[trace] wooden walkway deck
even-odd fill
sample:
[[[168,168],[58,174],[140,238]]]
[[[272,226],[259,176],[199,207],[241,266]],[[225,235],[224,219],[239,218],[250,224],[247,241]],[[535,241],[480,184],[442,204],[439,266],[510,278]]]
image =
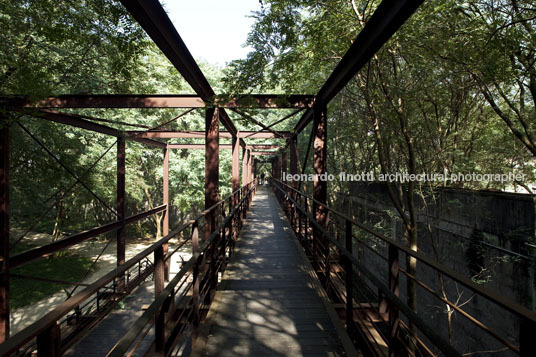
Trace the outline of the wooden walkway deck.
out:
[[[324,294],[304,253],[296,240],[273,195],[267,188],[261,186],[254,200],[245,225],[237,243],[235,252],[229,264],[194,349],[194,356],[331,356],[354,355],[355,351],[345,351],[343,344],[345,333],[343,327]]]

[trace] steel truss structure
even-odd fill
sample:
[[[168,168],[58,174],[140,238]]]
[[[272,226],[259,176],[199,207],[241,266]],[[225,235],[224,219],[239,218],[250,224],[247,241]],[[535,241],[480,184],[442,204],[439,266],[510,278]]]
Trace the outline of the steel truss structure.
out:
[[[282,173],[299,174],[297,137],[312,121],[312,131],[302,167],[304,172],[311,148],[314,174],[324,174],[327,170],[328,104],[417,9],[424,0],[384,0],[316,95],[299,95],[249,94],[229,98],[214,92],[158,0],[121,0],[121,2],[195,91],[193,95],[167,95],[147,94],[125,95],[72,95],[52,96],[33,103],[23,96],[0,98],[0,105],[5,109],[42,119],[112,136],[117,138],[117,198],[114,213],[116,221],[13,256],[9,256],[9,125],[2,125],[0,136],[0,241],[0,351],[0,355],[9,355],[21,350],[31,339],[36,339],[38,354],[45,356],[60,355],[67,346],[61,336],[59,320],[88,298],[113,283],[113,293],[107,292],[107,301],[112,303],[118,299],[118,294],[131,291],[133,281],[126,278],[128,270],[143,263],[149,254],[154,254],[154,265],[139,269],[139,278],[154,272],[156,289],[155,301],[138,325],[134,326],[132,334],[137,333],[155,316],[156,340],[155,351],[167,355],[185,327],[178,322],[170,335],[165,332],[170,310],[180,315],[187,312],[170,302],[181,279],[191,273],[193,294],[187,319],[195,337],[203,316],[202,303],[209,304],[217,283],[217,274],[225,265],[225,253],[231,250],[255,189],[257,163],[271,163],[277,196],[286,206],[298,236],[305,237],[304,229],[312,229],[311,253],[322,249],[315,244],[326,241],[331,209],[327,205],[327,181],[314,180],[312,198],[304,197],[297,182],[281,182]],[[117,249],[117,269],[71,298],[36,323],[9,338],[9,285],[10,269],[41,258],[104,233],[116,231]],[[169,150],[205,149],[205,211],[199,218],[169,232]],[[94,118],[60,111],[69,108],[175,108],[202,109],[205,113],[205,131],[174,131],[160,130],[163,125],[145,130],[121,131],[97,122]],[[163,160],[163,190],[162,205],[126,218],[125,211],[125,147],[127,141],[135,141],[148,146],[161,148]],[[158,212],[163,214],[163,239],[134,258],[125,261],[125,226]],[[194,259],[166,286],[169,239],[187,230],[193,246]],[[389,263],[391,267],[389,278],[392,284],[385,293],[391,337],[398,334],[400,302],[391,296],[398,296],[398,283],[394,281],[398,259],[390,249]],[[219,151],[232,150],[232,195],[221,201],[219,194]],[[241,111],[250,108],[275,109],[297,109],[292,113],[271,124],[266,124]],[[232,110],[261,128],[257,131],[239,131],[225,110]],[[291,132],[272,130],[273,126],[299,113],[301,117]],[[351,320],[355,310],[351,302],[352,290],[346,292],[350,298],[345,308],[350,334],[356,334],[355,327]],[[530,355],[536,348],[523,328],[521,351]],[[121,355],[133,340],[129,334],[121,340],[114,355]],[[164,139],[204,139],[204,143],[169,143]],[[528,314],[525,323],[535,327],[536,317],[515,306],[514,312]],[[256,139],[282,139],[284,143],[256,144],[250,141]],[[348,259],[340,264],[347,266],[347,276],[351,276],[354,268]],[[210,258],[209,271],[202,271],[204,256]],[[232,144],[220,144],[220,138],[231,138]],[[204,239],[199,239],[199,231],[204,221]],[[511,308],[513,303],[497,299]],[[262,156],[271,156],[269,160],[257,160]],[[449,355],[451,350],[438,342]],[[304,209],[296,204],[305,200]],[[225,131],[218,130],[220,122]]]

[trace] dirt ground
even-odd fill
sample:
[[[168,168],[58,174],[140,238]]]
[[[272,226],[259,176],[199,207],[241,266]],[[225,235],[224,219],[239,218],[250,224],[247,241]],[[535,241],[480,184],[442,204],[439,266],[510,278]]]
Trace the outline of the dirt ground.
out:
[[[32,304],[22,307],[15,310],[11,311],[10,321],[11,325],[11,336],[39,319],[52,309],[66,300],[67,296],[65,292],[61,291]],[[84,279],[83,283],[89,284],[95,281],[116,267],[116,242],[112,241],[105,250],[97,262],[93,271]],[[94,259],[100,254],[108,242],[93,239],[69,248],[68,251],[76,254]],[[153,243],[155,239],[131,238],[126,237],[126,260],[131,258]],[[180,264],[182,260],[186,261],[191,258],[190,249],[186,245],[176,254],[171,258],[170,273],[172,275],[180,269]],[[52,242],[52,236],[41,233],[29,233],[21,242],[39,246]],[[10,234],[15,239],[21,235],[24,231],[17,229],[11,229]],[[171,252],[177,245],[177,240],[171,240],[169,246]],[[149,258],[152,260],[152,254]],[[79,287],[77,291],[83,288]]]

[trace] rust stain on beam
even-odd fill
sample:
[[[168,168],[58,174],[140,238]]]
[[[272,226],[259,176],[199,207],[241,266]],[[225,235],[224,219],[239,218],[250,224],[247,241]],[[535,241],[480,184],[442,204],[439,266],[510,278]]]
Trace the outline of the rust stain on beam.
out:
[[[248,95],[239,96],[230,99],[222,97],[223,98],[215,98],[214,103],[215,106],[220,106],[226,108],[263,108],[272,109],[295,108],[297,109],[302,108],[309,108],[313,106],[314,102],[314,95],[290,95],[268,94],[252,94]]]
[[[27,96],[0,96],[0,102],[3,106],[17,108],[140,108],[203,108],[210,106],[221,108],[248,108],[271,109],[298,109],[311,108],[314,102],[314,95],[289,95],[267,94],[240,95],[230,98],[223,96],[204,98],[196,94],[87,94],[67,94],[56,96],[50,96],[41,100],[32,102]]]
[[[272,155],[276,155],[280,152],[276,151],[253,151],[252,150],[251,155],[256,156]]]
[[[199,96],[191,95],[62,95],[55,97],[49,97],[34,103],[25,103],[24,108],[203,108],[207,105]]]
[[[138,138],[160,138],[164,139],[179,138],[205,138],[205,131],[127,131],[128,135]],[[247,137],[252,139],[265,138],[278,138],[274,133],[268,132],[263,132],[241,131],[236,134],[239,138],[243,138]],[[227,131],[219,131],[219,138],[232,138],[233,134]],[[277,133],[282,137],[287,138],[291,137],[294,133],[287,131],[278,131]]]
[[[206,147],[205,144],[168,144],[168,148],[171,149],[203,149],[203,151]],[[232,149],[232,144],[219,144],[219,150],[228,150]]]

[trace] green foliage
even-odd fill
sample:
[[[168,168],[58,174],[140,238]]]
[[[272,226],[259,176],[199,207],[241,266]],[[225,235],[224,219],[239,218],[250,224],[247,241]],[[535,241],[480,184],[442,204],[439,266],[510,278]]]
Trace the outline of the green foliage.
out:
[[[110,0],[74,2],[17,1],[0,4],[0,25],[5,30],[0,35],[0,93],[29,95],[33,98],[69,93],[194,93],[190,87],[155,45],[145,37],[144,33],[119,2]],[[59,236],[76,232],[113,221],[117,217],[94,196],[115,210],[116,190],[116,157],[115,138],[27,116],[12,116],[11,137],[11,204],[13,226],[49,233]],[[126,158],[127,216],[162,204],[162,150],[127,141]],[[203,210],[204,194],[204,152],[177,150],[170,154],[170,178],[171,224],[181,224],[188,216]],[[114,122],[105,124],[121,130],[146,129],[167,121],[184,111],[173,109],[117,110],[111,109],[73,109],[68,111]],[[165,129],[204,130],[204,111],[196,110],[161,128]],[[156,215],[136,225],[129,226],[128,234],[153,236],[159,234],[160,216]],[[226,153],[221,160],[221,196],[230,193],[230,159]],[[221,69],[202,62],[202,70],[216,91],[220,91]],[[19,122],[33,135],[95,194],[91,193],[80,184],[62,167],[20,127]],[[93,169],[83,175],[107,149],[110,149]],[[31,227],[46,210],[50,210],[36,227]]]
[[[121,92],[126,90],[133,70],[137,64],[136,59],[143,50],[145,41],[143,32],[130,17],[127,11],[119,2],[111,0],[77,1],[29,0],[15,0],[0,3],[0,54],[0,93],[23,94],[38,97],[54,94],[96,92]]]
[[[364,171],[464,172],[501,173],[515,170],[526,175],[525,185],[535,180],[533,142],[536,119],[534,110],[536,81],[534,62],[526,61],[535,54],[535,7],[526,1],[498,1],[475,0],[461,3],[453,0],[442,0],[425,3],[329,105],[330,125],[328,161],[329,171],[358,173]],[[271,89],[276,91],[316,93],[374,11],[380,1],[339,1],[263,0],[263,9],[255,15],[257,21],[246,43],[254,48],[247,59],[233,62],[227,71],[225,80],[230,92]],[[497,183],[444,183],[434,185],[460,185],[471,188],[506,188]],[[306,149],[309,134],[307,129],[299,138],[300,148]],[[338,192],[347,190],[345,185],[336,183],[330,187]]]

